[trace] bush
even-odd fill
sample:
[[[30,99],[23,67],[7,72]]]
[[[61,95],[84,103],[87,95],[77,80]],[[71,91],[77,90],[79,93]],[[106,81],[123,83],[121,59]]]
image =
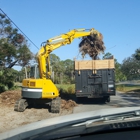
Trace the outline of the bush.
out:
[[[123,85],[117,85],[116,88],[116,90],[121,91],[125,91],[125,86]]]
[[[59,91],[59,93],[73,94],[75,93],[75,85],[74,84],[72,85],[68,85],[70,84],[65,85],[61,84],[63,85],[56,84],[57,87]]]
[[[74,87],[68,87],[67,91],[69,92],[67,93],[74,94],[75,92],[75,91]]]
[[[9,89],[12,89],[10,88],[14,87],[14,83],[11,81],[7,83]]]
[[[0,84],[0,93],[5,91],[8,90],[8,87],[5,85],[1,83]]]
[[[59,89],[59,91],[60,95],[62,93],[67,93],[67,90],[61,87],[57,89]]]

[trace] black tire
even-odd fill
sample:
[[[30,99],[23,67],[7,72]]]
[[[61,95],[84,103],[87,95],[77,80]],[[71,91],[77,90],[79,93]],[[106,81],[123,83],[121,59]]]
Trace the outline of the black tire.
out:
[[[110,96],[107,96],[103,97],[103,102],[106,102],[104,103],[109,102],[110,102]]]
[[[51,112],[54,113],[60,113],[61,107],[61,99],[62,98],[58,97],[57,98],[52,100],[51,105]]]
[[[110,102],[110,96],[108,96],[106,100],[106,102]]]
[[[26,108],[28,105],[27,101],[25,100],[27,99],[20,99],[15,102],[14,111],[21,112],[23,112]]]

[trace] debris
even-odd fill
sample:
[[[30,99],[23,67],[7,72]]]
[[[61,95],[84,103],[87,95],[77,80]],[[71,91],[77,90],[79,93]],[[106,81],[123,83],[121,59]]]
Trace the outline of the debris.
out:
[[[5,105],[8,104],[6,105],[14,104],[16,100],[19,100],[17,99],[21,98],[21,91],[17,90],[12,90],[14,91],[6,91],[2,93],[1,94],[0,98],[0,102]]]
[[[90,35],[82,38],[82,40],[79,44],[80,51],[83,58],[84,58],[87,53],[93,60],[96,60],[98,55],[101,53],[104,53],[105,48],[103,40],[103,37],[101,33],[94,33]]]
[[[21,91],[19,90],[15,90],[13,91],[8,91],[1,93],[0,99],[0,103],[4,105],[4,106],[8,105],[6,106],[12,105],[13,106],[17,100],[21,98]],[[73,109],[73,107],[77,106],[76,102],[72,100],[67,100],[61,99],[61,108],[64,109],[69,110]]]
[[[68,100],[68,101],[62,99],[61,104],[61,108],[64,109],[69,110],[73,109],[73,107],[77,106],[76,102],[72,100]]]

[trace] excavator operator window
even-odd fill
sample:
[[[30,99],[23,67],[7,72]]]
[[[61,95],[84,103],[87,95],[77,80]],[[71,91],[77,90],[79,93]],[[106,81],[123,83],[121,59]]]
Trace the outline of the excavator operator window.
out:
[[[35,66],[31,66],[30,73],[30,78],[39,79],[40,78],[39,73],[39,69],[38,65],[33,65]]]
[[[30,71],[30,78],[36,78],[34,77],[35,75],[35,66],[31,66]]]
[[[39,79],[40,78],[39,67],[37,64],[36,69],[36,79]]]

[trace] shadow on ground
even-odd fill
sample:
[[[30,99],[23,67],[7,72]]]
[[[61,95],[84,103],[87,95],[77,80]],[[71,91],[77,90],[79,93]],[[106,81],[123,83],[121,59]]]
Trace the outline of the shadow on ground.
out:
[[[95,98],[87,98],[79,97],[81,98],[76,98],[76,95],[74,94],[60,93],[60,97],[65,100],[72,100],[76,102],[78,104],[97,104],[101,105],[106,104],[104,100],[103,99]]]
[[[138,107],[139,106],[140,108],[140,90],[133,90],[132,92],[124,93],[118,93],[116,97],[116,98],[113,99],[112,97],[113,101],[112,99],[111,102],[107,105],[117,107]]]
[[[48,109],[49,113],[50,111],[50,106],[48,104],[42,103],[35,103],[33,104],[34,103],[30,104],[27,108],[28,109],[33,109],[31,108],[40,109]]]

